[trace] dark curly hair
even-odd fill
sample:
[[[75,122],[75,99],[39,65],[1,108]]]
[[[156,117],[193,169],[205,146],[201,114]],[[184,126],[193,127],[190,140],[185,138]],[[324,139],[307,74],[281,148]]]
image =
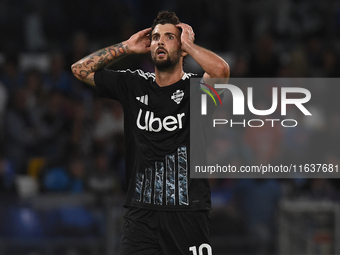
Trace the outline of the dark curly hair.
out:
[[[156,25],[160,24],[164,25],[165,24],[171,24],[176,25],[180,23],[179,19],[174,12],[164,11],[160,11],[162,12],[159,12],[157,17],[156,18],[153,23],[151,32],[153,31],[156,26]]]

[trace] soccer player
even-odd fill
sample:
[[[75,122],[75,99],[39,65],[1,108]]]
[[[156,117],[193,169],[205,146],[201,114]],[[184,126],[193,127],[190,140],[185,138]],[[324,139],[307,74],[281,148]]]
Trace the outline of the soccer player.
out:
[[[165,11],[159,13],[152,26],[133,35],[126,41],[100,50],[80,60],[72,65],[72,71],[78,79],[97,88],[98,95],[117,100],[122,104],[124,111],[124,126],[126,149],[126,174],[128,189],[124,205],[127,209],[124,219],[123,233],[119,255],[161,255],[200,254],[204,249],[211,255],[209,211],[211,207],[209,183],[207,179],[190,179],[189,166],[190,145],[189,138],[189,96],[190,78],[194,75],[183,72],[183,58],[189,54],[205,71],[202,79],[229,77],[229,66],[223,59],[214,53],[195,44],[193,29],[188,25],[180,22],[175,13]],[[132,71],[128,69],[119,71],[103,69],[108,65],[128,54],[144,54],[150,52],[155,68],[155,73],[148,73],[141,70]]]

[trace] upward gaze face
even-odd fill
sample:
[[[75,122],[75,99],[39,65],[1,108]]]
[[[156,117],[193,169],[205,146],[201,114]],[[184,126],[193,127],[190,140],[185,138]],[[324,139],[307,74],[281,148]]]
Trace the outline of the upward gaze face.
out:
[[[151,39],[151,54],[152,60],[155,66],[160,70],[165,70],[173,68],[180,61],[181,57],[181,43],[180,38],[181,36],[180,31],[175,25],[171,24],[158,24],[152,32]]]

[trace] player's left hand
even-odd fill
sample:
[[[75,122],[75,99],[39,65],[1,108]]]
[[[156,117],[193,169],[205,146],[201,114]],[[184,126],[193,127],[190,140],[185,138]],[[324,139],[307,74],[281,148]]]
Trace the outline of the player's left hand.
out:
[[[190,45],[194,43],[195,38],[195,34],[191,26],[187,24],[183,23],[180,23],[175,26],[182,29],[181,38],[181,47],[183,51],[187,52],[186,48],[190,47]]]

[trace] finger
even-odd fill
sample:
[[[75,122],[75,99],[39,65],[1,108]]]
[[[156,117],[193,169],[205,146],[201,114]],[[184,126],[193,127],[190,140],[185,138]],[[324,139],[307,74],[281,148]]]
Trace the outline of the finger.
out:
[[[193,30],[191,26],[187,24],[185,24],[185,25],[189,32],[193,33]]]
[[[184,23],[180,23],[176,25],[178,26],[176,27],[180,27],[182,30],[183,31],[184,31],[189,34],[193,34],[194,33],[192,27],[189,25]]]
[[[151,41],[149,40],[147,40],[145,45],[147,46],[145,47],[150,47],[151,43]]]
[[[176,25],[185,26],[188,24],[182,22],[180,23],[179,23]]]
[[[189,30],[192,30],[191,26],[185,23],[181,23],[177,24],[177,25],[183,28],[184,27]]]
[[[147,28],[141,31],[141,33],[145,35],[146,34],[150,34],[152,28],[150,27],[151,28]]]
[[[182,29],[182,30],[185,29],[184,23],[180,23],[175,26]]]

